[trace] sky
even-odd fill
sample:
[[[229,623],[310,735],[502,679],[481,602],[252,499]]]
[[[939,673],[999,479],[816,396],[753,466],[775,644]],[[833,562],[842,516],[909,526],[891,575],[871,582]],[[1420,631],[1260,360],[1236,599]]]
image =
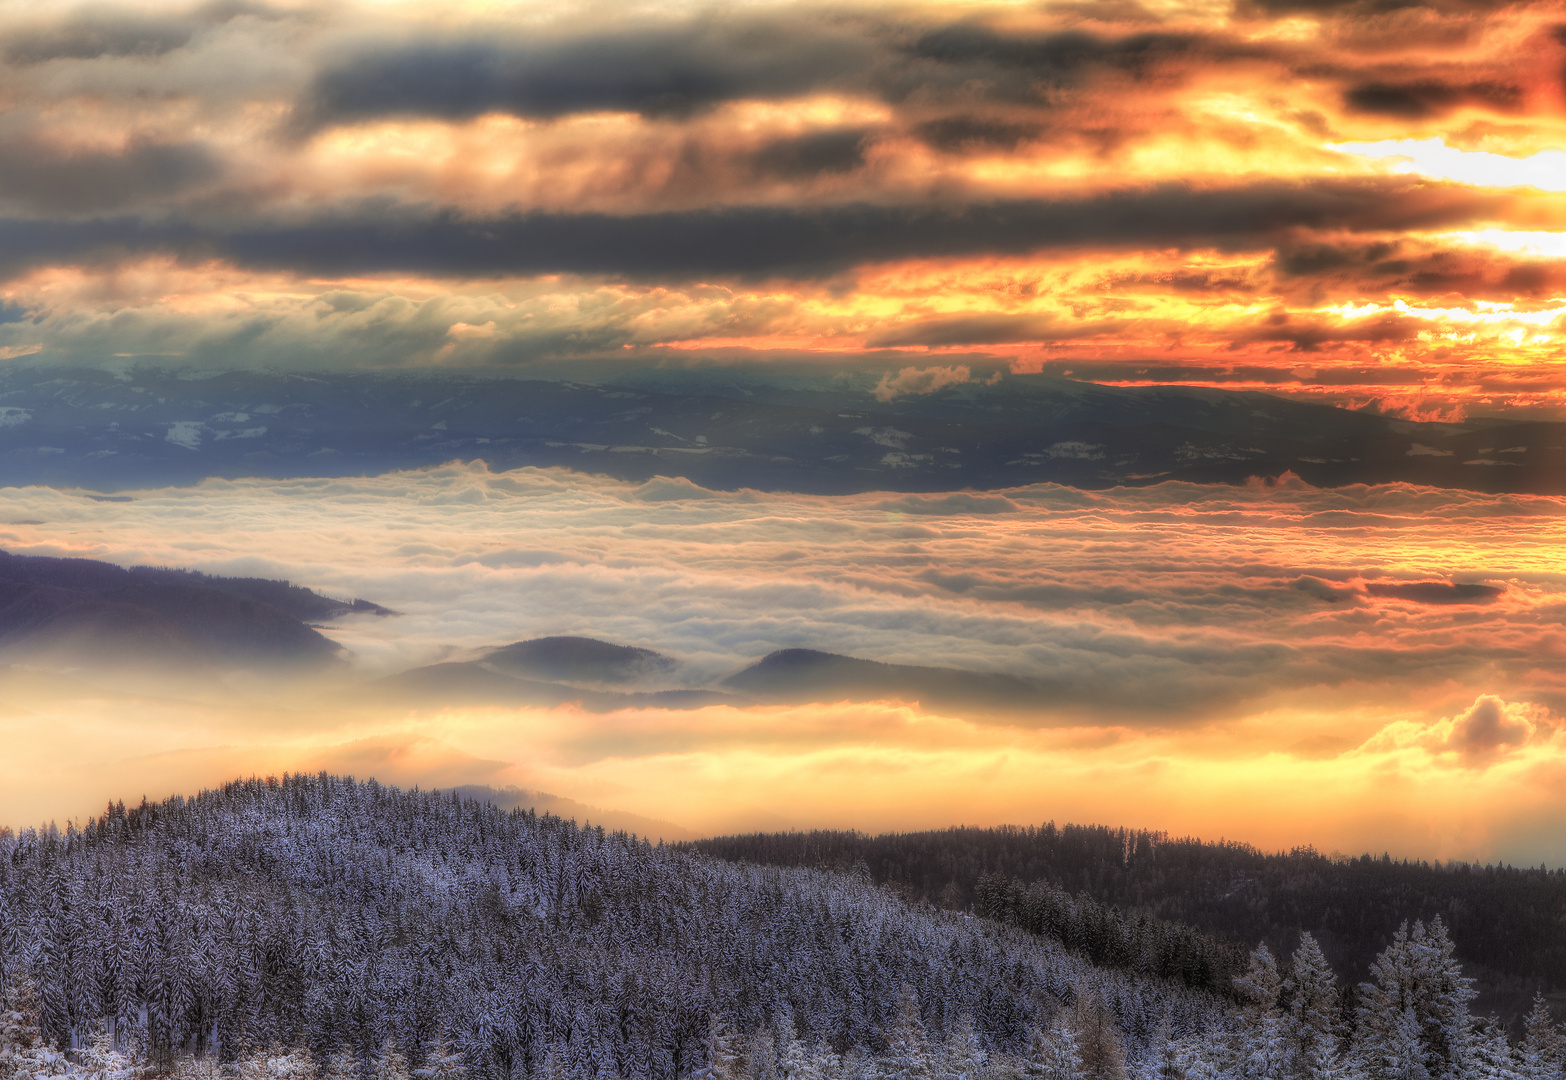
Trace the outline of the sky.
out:
[[[1476,0],[1065,0],[1034,3],[320,2],[94,3],[0,0],[0,365],[470,373],[591,380],[658,366],[866,376],[884,400],[1033,371],[1105,383],[1255,389],[1420,420],[1566,417],[1566,7]],[[1566,865],[1563,500],[1407,486],[1312,488],[1288,476],[1241,486],[1168,484],[1091,493],[1051,486],[922,496],[705,490],[680,479],[631,484],[559,469],[496,471],[472,462],[364,478],[208,481],[96,501],[75,490],[0,486],[0,548],[269,576],[394,607],[397,619],[348,619],[331,632],[350,652],[348,683],[325,685],[126,686],[17,668],[0,674],[0,822],[84,816],[110,797],[170,794],[253,771],[332,767],[399,783],[512,783],[705,831],[816,826],[880,829],[1053,820],[1126,824],[1283,847]],[[581,634],[669,653],[685,686],[708,685],[780,647],[1023,675],[1054,688],[1034,717],[949,716],[915,702],[654,710],[395,708],[359,700],[342,686],[541,634]]]
[[[737,363],[946,372],[1045,371],[1116,383],[1163,381],[1268,389],[1433,419],[1500,413],[1563,416],[1561,227],[1566,224],[1566,18],[1558,4],[1452,0],[1091,0],[990,4],[330,2],[72,3],[11,0],[0,8],[0,357],[97,364],[377,368],[478,367],[579,376],[656,363]]]

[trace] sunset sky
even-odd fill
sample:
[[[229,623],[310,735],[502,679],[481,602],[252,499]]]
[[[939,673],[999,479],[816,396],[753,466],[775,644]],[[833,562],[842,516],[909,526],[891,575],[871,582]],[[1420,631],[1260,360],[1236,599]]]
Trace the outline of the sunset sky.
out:
[[[6,0],[0,12],[0,363],[50,368],[467,371],[589,380],[661,365],[871,377],[881,400],[1033,372],[1128,386],[1162,383],[1265,391],[1419,420],[1566,419],[1566,4],[1380,0],[1112,0],[922,4],[481,2],[88,4]],[[1053,820],[1135,825],[1284,846],[1565,864],[1566,499],[1387,485],[1320,490],[1287,476],[1235,487],[1178,484],[1088,493],[1048,484],[988,493],[822,496],[612,480],[556,468],[501,471],[472,462],[356,480],[224,480],[95,500],[68,489],[0,487],[0,548],[282,578],[405,613],[333,629],[364,679],[540,634],[582,634],[673,654],[694,686],[786,647],[1023,675],[1057,688],[1033,722],[944,714],[907,702],[583,714],[579,709],[384,711],[250,684],[223,702],[193,693],[57,684],[17,670],[0,677],[0,824],[85,815],[112,797],[158,796],[256,770],[334,767],[404,783],[514,783],[707,831],[823,825],[878,829]],[[1428,582],[1488,586],[1470,603],[1407,588]]]
[[[1566,18],[1558,4],[1307,0],[908,5],[455,3],[295,4],[216,0],[206,5],[9,3],[0,8],[0,254],[4,356],[99,363],[138,358],[201,367],[481,366],[560,373],[690,359],[989,373],[1042,370],[1111,382],[1165,381],[1263,388],[1438,419],[1515,410],[1562,416],[1560,343],[1566,251]]]

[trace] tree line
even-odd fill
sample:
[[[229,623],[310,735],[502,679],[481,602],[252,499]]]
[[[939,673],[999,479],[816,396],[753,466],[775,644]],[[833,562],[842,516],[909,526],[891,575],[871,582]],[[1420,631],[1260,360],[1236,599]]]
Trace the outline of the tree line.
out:
[[[1370,963],[1403,922],[1443,920],[1482,990],[1511,985],[1525,1002],[1534,989],[1566,989],[1566,874],[1566,870],[1396,860],[1386,855],[1327,856],[1307,847],[1273,854],[1237,842],[1208,842],[1159,832],[1052,823],[1034,827],[963,828],[872,836],[856,832],[824,831],[728,836],[693,842],[690,850],[755,864],[849,869],[861,863],[872,879],[910,898],[953,909],[977,909],[981,879],[1047,885],[1079,906],[1083,923],[1150,918],[1170,924],[1154,933],[1153,956],[1165,947],[1155,939],[1185,927],[1210,939],[1193,945],[1222,971],[1213,986],[1232,973],[1235,952],[1265,941],[1276,955],[1291,951],[1302,932],[1311,932],[1338,975],[1353,984],[1367,977]],[[1088,903],[1107,909],[1101,917]]]

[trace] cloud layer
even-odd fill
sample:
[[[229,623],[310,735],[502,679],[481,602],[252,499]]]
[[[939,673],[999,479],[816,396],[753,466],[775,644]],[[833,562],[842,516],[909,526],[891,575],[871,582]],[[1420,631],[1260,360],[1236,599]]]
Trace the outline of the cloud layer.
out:
[[[1068,371],[1093,379],[1257,386],[1434,416],[1519,410],[1561,415],[1563,202],[1560,15],[1553,4],[1060,3],[1037,5],[805,4],[622,7],[608,20],[594,6],[407,3],[34,4],[0,13],[0,293],[17,318],[0,325],[0,355],[107,364],[131,354],[199,366],[499,366],[588,371],[697,360],[809,362],[896,374],[909,366]]]
[[[400,782],[509,782],[704,829],[773,824],[899,825],[1094,817],[1278,843],[1388,847],[1441,857],[1531,853],[1559,811],[1553,793],[1566,757],[1560,627],[1566,584],[1554,557],[1566,525],[1566,501],[1391,486],[1323,491],[1296,485],[1231,488],[1178,485],[1095,493],[1045,486],[983,494],[826,497],[706,491],[682,480],[632,485],[552,469],[493,473],[477,464],[358,480],[214,481],[107,502],[55,489],[0,489],[0,546],[17,553],[66,554],[288,578],[326,593],[368,597],[405,614],[343,623],[332,633],[356,655],[356,680],[544,634],[578,634],[657,649],[682,661],[674,685],[704,686],[777,648],[809,647],[880,660],[1022,674],[1052,687],[1052,698],[1030,717],[947,716],[912,703],[586,714],[576,709],[415,709],[375,704],[345,687],[130,688],[77,680],[65,694],[42,677],[14,671],[0,682],[14,746],[0,814],[10,821],[73,811],[61,799],[97,799],[105,783],[191,785],[236,768],[297,768],[350,759]],[[44,765],[61,724],[101,749]]]

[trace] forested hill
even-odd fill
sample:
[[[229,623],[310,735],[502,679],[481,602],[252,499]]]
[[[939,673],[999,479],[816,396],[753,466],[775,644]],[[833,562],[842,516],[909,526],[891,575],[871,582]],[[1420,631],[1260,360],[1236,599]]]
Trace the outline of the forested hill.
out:
[[[981,897],[980,883],[1045,883],[1070,896],[1188,926],[1219,939],[1253,945],[1264,942],[1280,955],[1293,948],[1302,930],[1314,934],[1339,976],[1354,982],[1365,978],[1372,959],[1402,922],[1440,917],[1449,928],[1460,957],[1486,993],[1482,1003],[1511,1015],[1525,1008],[1535,986],[1566,990],[1566,871],[1401,861],[1387,857],[1331,858],[1308,849],[1270,855],[1243,844],[1178,838],[1155,832],[1050,823],[1040,827],[965,828],[874,836],[850,832],[809,832],[721,837],[693,843],[694,851],[766,865],[848,868],[862,861],[873,879],[909,897],[947,908],[981,910],[1011,903],[1002,890]]]
[[[0,834],[0,1080],[129,1080],[171,1074],[177,1080],[924,1080],[1471,1080],[1564,1080],[1566,1037],[1539,1001],[1517,1045],[1469,1008],[1473,996],[1441,920],[1399,928],[1378,952],[1366,984],[1348,998],[1308,933],[1284,962],[1262,946],[1249,955],[1231,1001],[1146,972],[1098,968],[1050,939],[972,915],[906,902],[862,873],[744,865],[446,793],[405,791],[323,774],[241,782],[161,804],[112,805],[84,826]],[[1011,880],[990,874],[985,896]]]
[[[989,1053],[1018,1054],[1070,1004],[1122,1059],[1139,1060],[1155,1040],[1203,1038],[1228,1030],[1232,1014],[1221,1000],[1156,978],[1099,970],[1051,942],[961,914],[911,907],[859,876],[745,867],[545,817],[436,793],[407,792],[323,775],[237,783],[190,798],[132,808],[116,805],[81,829],[0,835],[0,980],[36,986],[37,1028],[55,1046],[81,1044],[100,1025],[156,1063],[195,1053],[231,1059],[277,1044],[305,1048],[320,1061],[344,1052],[367,1064],[390,1044],[417,1063],[443,1043],[455,1049],[471,1077],[492,1080],[535,1077],[552,1061],[571,1077],[687,1077],[711,1058],[713,1026],[782,1044],[797,1035],[824,1053],[886,1053],[889,1031],[918,1029],[938,1044],[965,1030]]]
[[[50,660],[95,667],[127,664],[249,666],[284,664],[320,664],[334,660],[340,649],[309,623],[350,614],[390,615],[389,611],[365,600],[338,601],[285,581],[210,576],[193,571],[151,567],[126,568],[95,560],[16,555],[0,550],[0,660]]]

